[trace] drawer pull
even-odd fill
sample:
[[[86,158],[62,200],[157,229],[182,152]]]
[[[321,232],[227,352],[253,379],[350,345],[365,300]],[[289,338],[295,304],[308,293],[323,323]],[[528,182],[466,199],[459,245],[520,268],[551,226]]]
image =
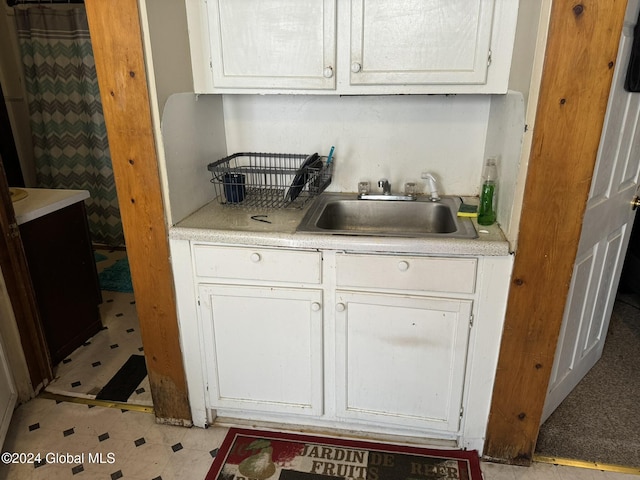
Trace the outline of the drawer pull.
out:
[[[311,306],[311,310],[315,312],[320,311],[321,307],[320,303],[316,302],[312,302]]]
[[[402,272],[404,272],[408,270],[409,268],[409,263],[406,261],[400,261],[398,264],[398,269]]]
[[[339,312],[344,312],[346,309],[346,305],[343,303],[338,303],[336,306],[336,310]]]
[[[257,263],[261,261],[261,255],[258,253],[252,253],[250,256],[251,261],[255,263]]]

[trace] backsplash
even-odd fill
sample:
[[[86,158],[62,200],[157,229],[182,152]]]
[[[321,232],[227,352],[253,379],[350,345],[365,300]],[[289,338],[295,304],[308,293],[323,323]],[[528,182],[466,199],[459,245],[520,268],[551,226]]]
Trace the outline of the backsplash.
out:
[[[175,224],[215,198],[206,165],[231,153],[247,151],[291,153],[319,153],[326,156],[331,146],[335,146],[335,171],[329,191],[353,192],[357,190],[357,183],[367,179],[375,190],[379,179],[388,178],[394,192],[402,190],[405,182],[416,182],[419,191],[426,191],[425,183],[420,174],[429,171],[437,177],[441,195],[478,196],[484,159],[488,156],[497,156],[500,180],[498,207],[498,221],[509,238],[524,125],[524,106],[521,93],[511,92],[506,95],[454,95],[342,96],[276,95],[196,95],[189,93],[171,95],[165,105],[162,126],[167,185],[169,194],[167,210],[170,224]]]
[[[488,124],[491,96],[357,96],[353,97],[272,95],[266,96],[242,95],[225,95],[223,99],[226,142],[229,153],[241,151],[261,151],[291,153],[319,153],[326,156],[331,146],[335,145],[335,169],[330,191],[356,191],[358,181],[367,180],[374,186],[380,178],[388,178],[394,191],[401,189],[406,181],[417,182],[419,191],[425,191],[425,183],[420,177],[421,172],[431,171],[440,182],[440,191],[445,194],[477,195]]]

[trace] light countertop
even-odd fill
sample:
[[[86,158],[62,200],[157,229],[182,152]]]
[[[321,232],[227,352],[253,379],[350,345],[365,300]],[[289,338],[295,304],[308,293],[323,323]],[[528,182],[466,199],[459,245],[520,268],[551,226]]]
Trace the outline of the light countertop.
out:
[[[501,256],[510,254],[509,244],[497,224],[487,227],[474,224],[479,236],[475,239],[386,237],[376,236],[358,236],[295,232],[308,207],[302,209],[285,209],[264,211],[225,206],[213,201],[198,210],[170,229],[169,235],[171,239],[238,245],[340,250],[366,252],[465,255],[482,255]],[[251,219],[254,215],[267,215],[260,218],[271,223]]]
[[[90,196],[88,191],[82,190],[48,189],[36,188],[21,188],[20,189],[26,191],[28,195],[24,198],[13,203],[17,224],[20,225],[84,200]]]

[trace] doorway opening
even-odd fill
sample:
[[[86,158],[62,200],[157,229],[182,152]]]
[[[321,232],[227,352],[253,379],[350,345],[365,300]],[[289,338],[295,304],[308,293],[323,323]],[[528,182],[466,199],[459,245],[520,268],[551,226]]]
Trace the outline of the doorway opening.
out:
[[[50,393],[81,398],[115,401],[137,405],[152,406],[151,392],[147,373],[135,368],[135,360],[141,360],[144,365],[144,352],[128,266],[126,249],[101,246],[94,246],[96,267],[101,283],[102,302],[99,307],[102,329],[90,338],[53,368],[55,378],[44,390]],[[109,382],[118,393],[112,393],[107,386]]]
[[[54,373],[54,380],[45,386],[45,391],[81,398],[96,398],[132,357],[142,358],[144,363],[144,356],[133,292],[112,291],[111,287],[101,288],[102,300],[99,307],[102,325],[98,332],[85,339],[77,349],[61,358],[56,358],[51,366]],[[7,112],[11,110],[12,115],[0,116],[0,130],[4,147],[10,144],[17,153],[14,129],[24,132],[29,130],[28,114],[18,113],[19,108],[25,109],[27,101],[21,90],[16,88],[15,82],[9,82],[10,92],[3,94],[2,108]],[[127,260],[126,249],[123,243],[114,247],[100,243],[94,243],[93,250],[95,270],[98,274],[111,269],[116,265]],[[17,154],[3,156],[7,171],[11,173],[9,187],[23,187],[27,194],[30,188],[50,188],[37,185],[31,175],[22,175],[20,158]],[[146,373],[144,378],[123,401],[143,405],[152,405],[150,390]],[[16,63],[15,52],[8,48],[0,52],[0,68],[22,70]],[[2,2],[3,24],[10,30],[15,27],[12,9]],[[60,138],[77,138],[80,134],[76,131],[58,132]],[[53,189],[59,188],[85,190],[80,182],[77,186],[49,187]],[[57,278],[50,278],[50,288],[55,291]],[[28,202],[28,196],[13,203],[14,209],[20,201]],[[48,312],[40,308],[40,317],[46,317]],[[57,252],[49,252],[54,257]],[[93,215],[89,211],[88,218]]]
[[[637,399],[640,394],[640,220],[635,216],[612,313],[601,358],[541,426],[535,452],[537,457],[552,460],[557,463],[559,459],[585,462],[589,464],[608,465],[609,469],[640,474],[640,408]]]
[[[640,470],[640,408],[637,399],[640,394],[640,294],[619,289],[613,311],[601,359],[541,426],[535,451],[536,457],[552,459],[558,464],[558,459],[583,461],[592,464],[629,467],[634,469],[637,474]]]

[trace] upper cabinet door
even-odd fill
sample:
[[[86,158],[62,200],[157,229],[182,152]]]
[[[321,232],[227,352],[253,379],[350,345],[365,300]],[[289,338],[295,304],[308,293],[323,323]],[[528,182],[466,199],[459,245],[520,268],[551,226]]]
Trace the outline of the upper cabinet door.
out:
[[[491,93],[507,93],[518,12],[518,0],[186,0],[195,93],[285,93],[349,95]]]
[[[489,61],[495,0],[351,0],[351,64],[350,85],[447,84],[486,84]]]
[[[336,0],[279,0],[275,1],[253,0],[213,0],[207,2],[207,14],[209,21],[213,88],[302,89],[335,89],[336,27]]]

